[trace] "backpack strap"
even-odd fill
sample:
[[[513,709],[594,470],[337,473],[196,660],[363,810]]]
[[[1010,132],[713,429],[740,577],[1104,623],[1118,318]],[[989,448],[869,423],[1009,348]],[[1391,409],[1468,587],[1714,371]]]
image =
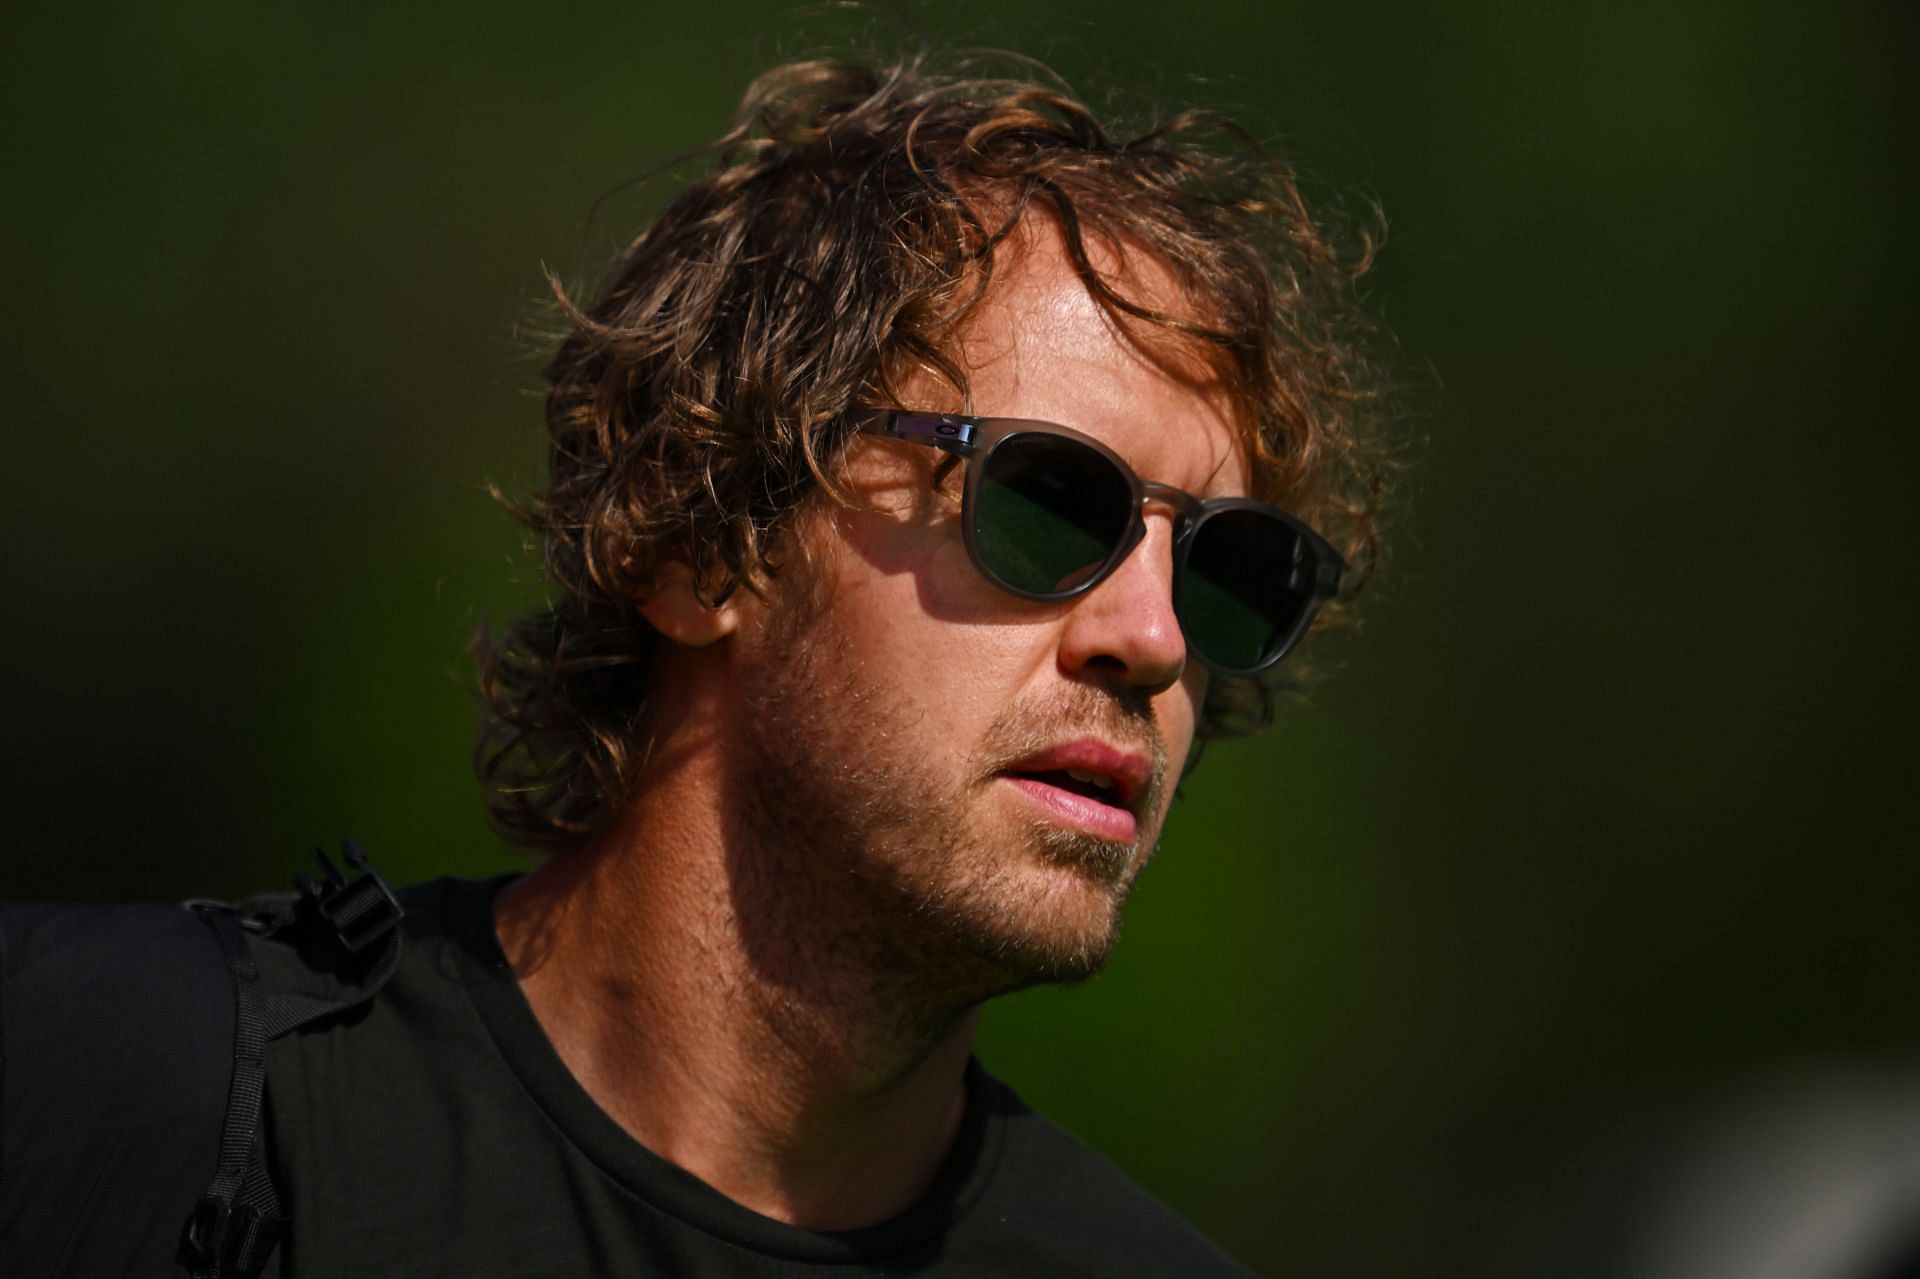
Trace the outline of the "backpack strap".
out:
[[[259,1149],[258,1137],[265,1086],[265,1047],[275,1039],[371,1000],[393,974],[400,958],[402,907],[356,840],[342,843],[343,859],[360,874],[350,882],[318,847],[313,851],[325,879],[318,883],[303,875],[295,878],[301,896],[289,911],[244,912],[222,903],[199,901],[186,903],[214,930],[233,982],[236,1012],[233,1071],[224,1118],[216,1174],[188,1221],[181,1252],[194,1279],[229,1279],[258,1273],[284,1234],[290,1220]],[[263,993],[246,931],[273,933],[302,922],[318,927],[352,959],[377,949],[358,992],[340,1001],[298,992]]]
[[[257,970],[247,941],[233,913],[195,903],[193,907],[214,931],[234,985],[236,1011],[233,1073],[222,1128],[219,1160],[215,1177],[189,1219],[183,1250],[195,1279],[215,1279],[223,1274],[248,1274],[247,1261],[265,1262],[286,1221],[269,1183],[270,1204],[240,1199],[251,1169],[259,1165],[254,1148],[264,1090],[264,1053],[266,1041]]]

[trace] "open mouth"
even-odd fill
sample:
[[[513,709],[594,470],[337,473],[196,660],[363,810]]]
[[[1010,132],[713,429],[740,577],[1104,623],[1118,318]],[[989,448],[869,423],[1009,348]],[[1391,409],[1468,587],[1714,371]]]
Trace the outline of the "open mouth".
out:
[[[1074,793],[1116,808],[1126,808],[1119,783],[1107,775],[1079,769],[1061,769],[1026,772],[1013,772],[1010,776],[1028,779]]]
[[[1044,819],[1118,844],[1136,840],[1143,814],[1135,809],[1149,804],[1154,765],[1148,755],[1090,735],[1053,744],[1014,761],[998,775],[1037,808]]]

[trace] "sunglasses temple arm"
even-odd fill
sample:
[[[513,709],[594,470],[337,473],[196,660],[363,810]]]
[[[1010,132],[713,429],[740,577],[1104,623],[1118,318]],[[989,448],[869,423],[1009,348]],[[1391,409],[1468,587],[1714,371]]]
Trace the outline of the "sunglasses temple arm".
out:
[[[957,415],[918,414],[895,410],[890,410],[876,415],[861,428],[862,433],[901,439],[938,448],[962,458],[970,458],[976,450],[979,427],[978,419]]]

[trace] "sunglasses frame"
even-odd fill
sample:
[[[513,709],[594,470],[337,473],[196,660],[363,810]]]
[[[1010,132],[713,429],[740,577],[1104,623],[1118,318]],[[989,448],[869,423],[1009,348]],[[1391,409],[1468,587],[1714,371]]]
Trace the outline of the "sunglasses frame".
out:
[[[1091,591],[1123,564],[1145,535],[1145,504],[1158,501],[1175,511],[1173,575],[1176,597],[1196,533],[1212,516],[1231,511],[1254,510],[1276,520],[1298,536],[1311,562],[1312,584],[1299,618],[1266,658],[1250,667],[1231,667],[1208,658],[1186,634],[1185,621],[1181,622],[1189,653],[1216,674],[1232,677],[1254,676],[1278,664],[1307,633],[1321,604],[1337,595],[1345,565],[1343,557],[1316,531],[1282,508],[1250,498],[1200,499],[1176,487],[1142,479],[1123,458],[1097,439],[1060,424],[1033,419],[926,413],[881,408],[860,424],[860,433],[928,445],[968,462],[963,492],[962,524],[965,546],[975,567],[992,585],[1014,596],[1036,602],[1065,602]],[[1132,493],[1129,522],[1117,545],[1095,572],[1065,591],[1033,592],[1006,582],[984,559],[976,542],[976,493],[995,449],[1009,440],[1034,434],[1064,437],[1095,451],[1124,477]]]

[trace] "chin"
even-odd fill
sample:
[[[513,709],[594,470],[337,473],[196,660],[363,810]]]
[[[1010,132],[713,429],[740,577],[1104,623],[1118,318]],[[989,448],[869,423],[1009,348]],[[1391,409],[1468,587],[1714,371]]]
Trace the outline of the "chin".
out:
[[[949,903],[948,920],[971,952],[989,964],[1003,983],[1001,992],[1043,984],[1075,984],[1096,975],[1106,964],[1117,942],[1126,886],[1107,867],[1127,864],[1125,859],[1107,858],[1097,868],[1049,857],[1025,873],[1001,880],[991,902]]]
[[[1110,933],[1100,938],[1086,938],[1074,943],[1058,937],[1019,940],[1013,943],[1001,956],[1000,965],[1007,977],[1007,985],[1001,993],[1043,985],[1072,986],[1092,978],[1104,968],[1112,953],[1115,936]]]

